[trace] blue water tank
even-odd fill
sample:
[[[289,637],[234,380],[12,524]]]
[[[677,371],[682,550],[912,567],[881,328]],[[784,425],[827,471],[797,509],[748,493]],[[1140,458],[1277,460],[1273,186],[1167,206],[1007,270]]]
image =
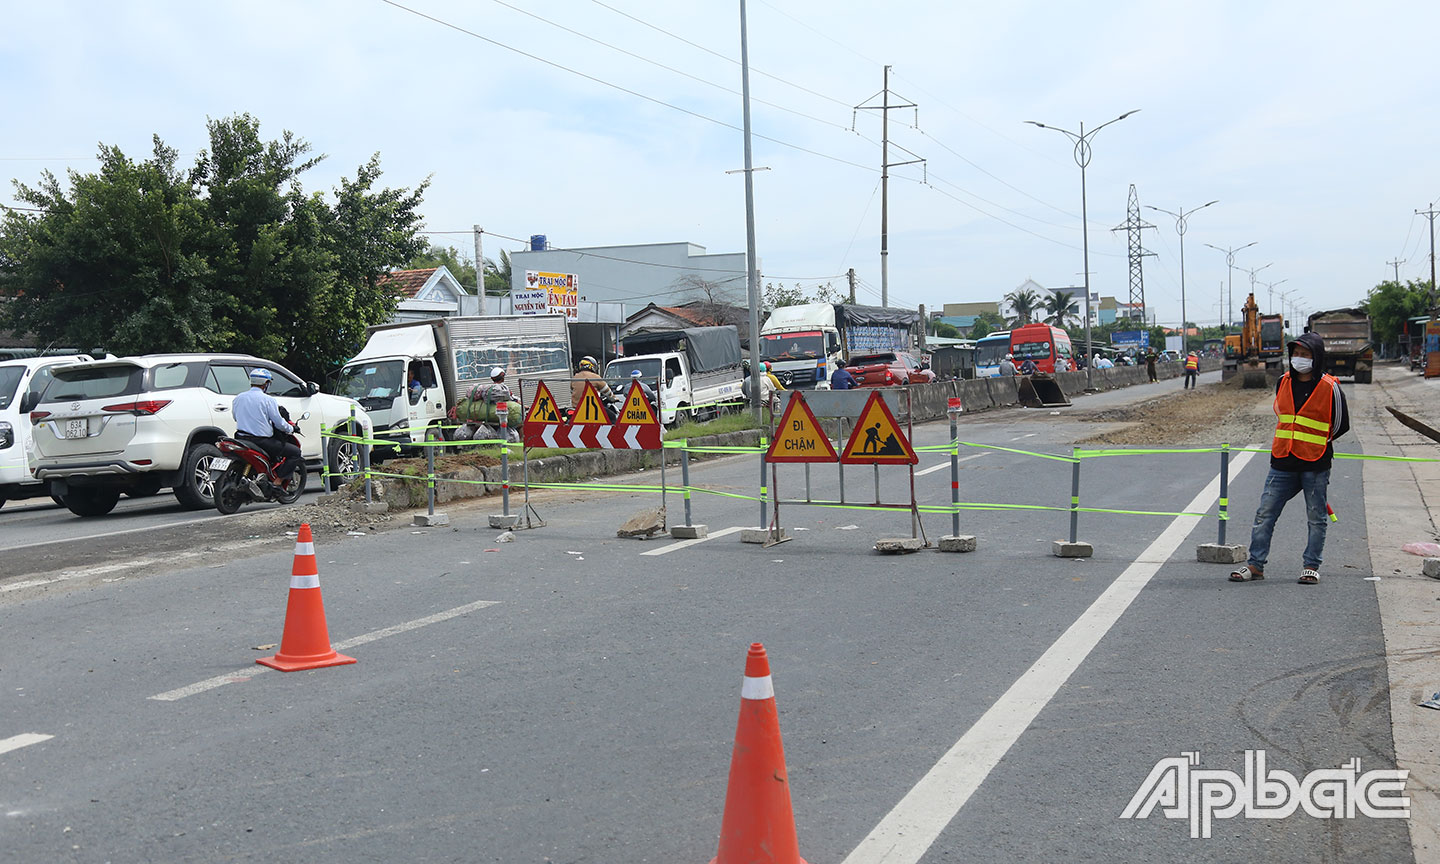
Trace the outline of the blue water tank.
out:
[[[546,235],[538,234],[530,236],[530,251],[545,251],[548,245]]]

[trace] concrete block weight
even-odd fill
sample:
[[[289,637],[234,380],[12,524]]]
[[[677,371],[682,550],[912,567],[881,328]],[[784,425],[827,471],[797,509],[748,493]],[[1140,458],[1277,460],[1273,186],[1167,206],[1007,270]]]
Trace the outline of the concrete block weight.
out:
[[[1203,563],[1240,564],[1245,562],[1248,554],[1248,547],[1241,545],[1224,545],[1213,543],[1208,543],[1197,546],[1197,561]]]
[[[939,552],[971,552],[976,551],[978,542],[975,535],[946,535],[939,538]]]
[[[1093,556],[1093,547],[1090,543],[1081,541],[1073,542],[1062,540],[1055,540],[1052,545],[1052,552],[1055,557],[1070,558],[1087,558]]]

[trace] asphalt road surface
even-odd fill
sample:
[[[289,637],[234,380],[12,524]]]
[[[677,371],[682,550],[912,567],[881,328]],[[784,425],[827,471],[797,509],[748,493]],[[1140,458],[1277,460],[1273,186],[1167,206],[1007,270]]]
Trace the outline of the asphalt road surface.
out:
[[[692,505],[713,539],[693,543],[617,539],[614,531],[631,513],[660,503],[657,493],[542,493],[535,502],[547,525],[502,543],[484,521],[498,501],[449,508],[451,529],[398,529],[317,544],[330,638],[356,665],[285,674],[254,665],[281,638],[294,538],[260,537],[210,554],[192,516],[127,503],[113,520],[64,520],[56,509],[0,513],[9,546],[15,517],[81,528],[62,548],[9,551],[0,585],[0,857],[17,861],[708,861],[716,852],[747,645],[761,640],[770,654],[800,849],[810,864],[969,861],[1413,861],[1403,818],[1216,818],[1200,839],[1187,818],[1120,818],[1158,761],[1195,753],[1195,767],[1244,773],[1247,750],[1297,777],[1360,759],[1360,771],[1394,768],[1388,691],[1358,463],[1336,463],[1330,493],[1342,520],[1331,526],[1320,586],[1297,586],[1304,509],[1293,503],[1279,521],[1266,582],[1228,584],[1228,567],[1195,563],[1195,547],[1216,535],[1214,516],[1081,514],[1079,537],[1095,544],[1093,559],[1055,559],[1049,545],[1069,530],[1070,464],[1004,450],[961,448],[961,500],[1062,508],[965,511],[961,531],[980,537],[976,553],[877,556],[875,538],[910,534],[907,512],[783,506],[792,541],[768,548],[738,543],[738,529],[760,521],[755,501],[696,493]],[[1214,514],[1219,459],[1212,453],[1092,459],[1082,463],[1082,507]],[[193,536],[198,557],[134,567],[106,552],[92,577],[26,587],[57,553],[83,571],[84,535],[112,525],[148,528],[159,546]],[[1028,451],[1063,454],[1097,427],[1045,411],[1006,410],[963,418],[962,440]],[[759,472],[753,456],[696,463],[691,483],[719,492],[754,496]],[[1235,456],[1229,492],[1239,542],[1257,502],[1267,460]],[[950,500],[948,456],[923,453],[914,484],[922,505]],[[1159,385],[1080,399],[1074,414],[1155,397]],[[907,471],[881,468],[880,498],[909,500]],[[811,468],[811,496],[838,497],[834,465]],[[875,494],[873,471],[846,470],[847,501]],[[804,469],[780,467],[781,496],[804,497]],[[917,426],[916,444],[942,444],[947,424]],[[948,516],[923,516],[930,538],[950,532]],[[680,496],[670,494],[670,523],[681,522]],[[156,529],[139,518],[188,523]],[[624,482],[657,483],[653,470]]]

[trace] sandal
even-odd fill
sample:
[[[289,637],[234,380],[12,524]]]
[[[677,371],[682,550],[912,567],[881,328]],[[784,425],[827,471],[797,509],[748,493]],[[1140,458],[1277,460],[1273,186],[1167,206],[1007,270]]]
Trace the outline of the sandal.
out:
[[[1262,571],[1246,566],[1241,567],[1229,574],[1229,581],[1236,582],[1259,581],[1263,580],[1264,576]]]
[[[1298,584],[1307,585],[1313,585],[1318,584],[1318,571],[1308,568],[1304,568],[1298,580]]]

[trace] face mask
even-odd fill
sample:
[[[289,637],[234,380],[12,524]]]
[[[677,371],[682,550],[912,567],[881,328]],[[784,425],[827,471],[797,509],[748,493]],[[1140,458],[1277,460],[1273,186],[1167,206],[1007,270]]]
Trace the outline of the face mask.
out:
[[[1291,357],[1290,362],[1291,368],[1297,373],[1302,374],[1309,373],[1313,367],[1313,359],[1305,357]]]

